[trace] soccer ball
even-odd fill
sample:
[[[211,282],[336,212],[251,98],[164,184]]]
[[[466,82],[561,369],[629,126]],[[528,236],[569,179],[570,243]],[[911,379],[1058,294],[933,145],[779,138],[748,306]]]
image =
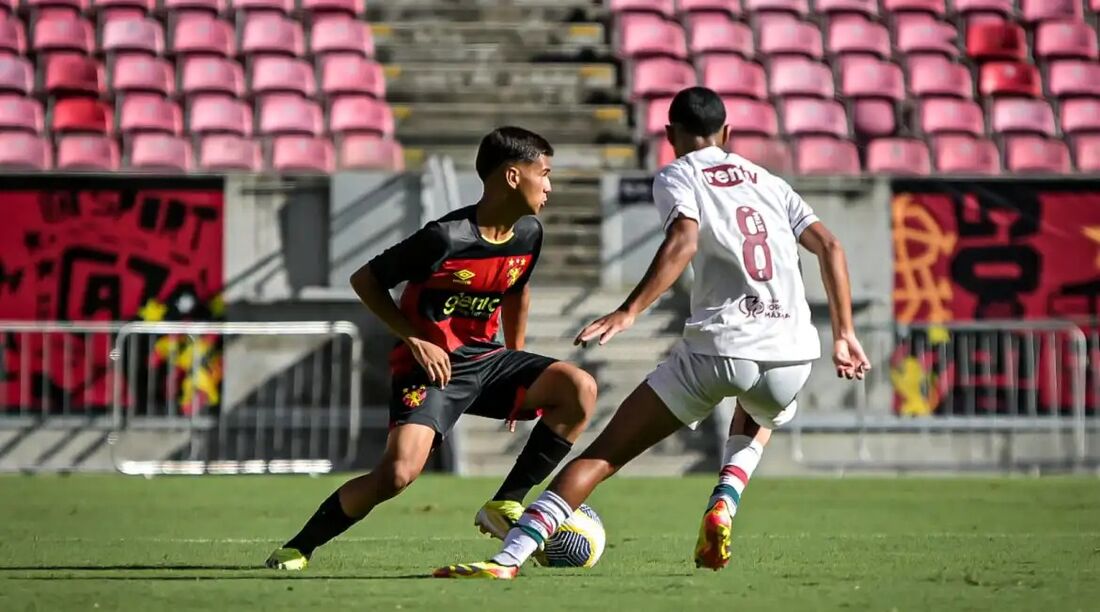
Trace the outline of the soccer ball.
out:
[[[598,562],[605,548],[606,536],[601,520],[595,511],[589,505],[581,504],[574,512],[546,542],[538,560],[551,567],[592,567]]]

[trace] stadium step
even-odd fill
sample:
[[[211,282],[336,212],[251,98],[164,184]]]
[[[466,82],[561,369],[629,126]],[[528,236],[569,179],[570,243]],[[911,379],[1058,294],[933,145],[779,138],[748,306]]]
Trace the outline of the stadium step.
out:
[[[423,19],[445,20],[455,22],[477,22],[495,20],[499,21],[586,22],[597,21],[606,12],[602,7],[576,0],[556,2],[545,0],[534,2],[495,2],[491,3],[465,2],[443,2],[439,0],[407,0],[371,3],[367,8],[367,21],[403,21]]]
[[[376,58],[384,63],[421,62],[460,63],[477,63],[484,64],[510,62],[542,63],[547,62],[607,62],[615,60],[609,44],[579,43],[538,45],[528,44],[512,44],[504,42],[488,43],[452,43],[448,44],[398,43],[377,43]]]
[[[605,26],[600,23],[587,23],[565,24],[549,22],[513,22],[496,20],[485,22],[452,22],[434,19],[415,21],[371,22],[371,28],[376,45],[407,44],[438,45],[482,43],[517,45],[526,47],[562,44],[583,45],[603,45],[606,40]]]
[[[554,160],[555,171],[570,169],[591,171],[636,169],[638,165],[637,149],[633,146],[624,144],[607,145],[563,143],[554,142],[555,153]],[[435,143],[413,144],[405,141],[405,164],[410,169],[420,168],[431,155],[451,156],[457,168],[466,170],[473,169],[477,144],[476,139],[464,144],[443,144]]]
[[[630,142],[632,132],[628,122],[626,108],[620,105],[558,106],[527,104],[494,104],[468,103],[454,104],[418,102],[409,104],[394,104],[393,109],[399,140],[410,145],[421,143],[442,143],[457,144],[478,142],[488,130],[488,126],[519,125],[541,133],[552,142],[591,143]]]
[[[594,103],[605,104],[619,101],[621,96],[616,79],[616,67],[612,64],[546,63],[537,64],[511,63],[502,64],[418,62],[390,64],[385,66],[388,100],[396,103],[430,99],[460,103],[520,104],[537,103],[560,105],[574,105]]]

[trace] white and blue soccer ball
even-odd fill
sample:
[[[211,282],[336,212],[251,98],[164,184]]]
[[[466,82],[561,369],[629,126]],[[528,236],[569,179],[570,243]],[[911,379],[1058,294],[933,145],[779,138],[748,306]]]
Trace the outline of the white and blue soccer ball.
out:
[[[589,505],[581,504],[574,512],[545,543],[539,559],[545,565],[552,567],[576,567],[591,568],[598,562],[603,553],[606,543],[606,536],[602,522],[596,512]]]

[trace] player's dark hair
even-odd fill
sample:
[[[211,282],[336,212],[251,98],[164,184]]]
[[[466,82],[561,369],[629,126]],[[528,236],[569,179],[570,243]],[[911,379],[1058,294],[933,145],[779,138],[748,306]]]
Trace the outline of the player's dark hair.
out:
[[[546,139],[536,133],[519,127],[507,126],[495,129],[483,138],[478,149],[475,166],[479,177],[484,180],[503,164],[521,162],[533,162],[541,155],[552,156],[554,152],[552,147]]]
[[[726,115],[725,106],[721,98],[713,90],[703,87],[692,87],[680,91],[674,98],[669,108],[669,113],[668,117],[670,124],[674,124],[691,135],[706,138],[714,135],[720,131],[726,121]]]

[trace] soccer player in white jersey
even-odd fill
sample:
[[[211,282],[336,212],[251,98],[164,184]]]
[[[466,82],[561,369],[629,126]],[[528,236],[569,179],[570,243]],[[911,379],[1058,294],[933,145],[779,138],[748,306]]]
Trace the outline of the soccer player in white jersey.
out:
[[[757,465],[772,430],[792,420],[797,408],[795,397],[809,376],[812,361],[821,356],[818,335],[811,321],[799,264],[799,243],[818,257],[829,305],[833,339],[833,360],[838,377],[862,379],[870,364],[854,332],[846,257],[839,243],[790,185],[748,160],[724,150],[729,131],[721,98],[709,89],[697,87],[681,91],[672,102],[666,132],[678,158],[656,175],[653,192],[666,236],[643,279],[619,308],[582,329],[575,342],[597,341],[602,345],[633,325],[634,320],[675,282],[690,262],[695,270],[690,316],[685,325],[683,339],[623,403],[606,428],[582,454],[563,469],[508,533],[501,551],[489,561],[454,565],[435,570],[436,577],[508,579],[597,487],[629,461],[685,425],[693,428],[725,398],[736,397],[738,404],[725,447],[719,481],[707,503],[695,552],[696,566],[718,570],[728,565],[732,522],[743,491]]]

